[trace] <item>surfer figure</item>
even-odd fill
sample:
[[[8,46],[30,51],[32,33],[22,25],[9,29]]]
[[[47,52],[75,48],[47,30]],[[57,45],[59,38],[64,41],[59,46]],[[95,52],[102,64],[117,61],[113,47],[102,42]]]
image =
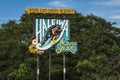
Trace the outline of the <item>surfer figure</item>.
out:
[[[61,32],[61,30],[59,26],[60,25],[51,25],[53,26],[49,27],[45,36],[43,39],[43,41],[41,43],[43,46],[48,39],[54,40],[58,38]]]
[[[53,40],[57,39],[58,38],[61,31],[58,25],[54,25],[56,26],[53,28],[52,27],[52,32]]]

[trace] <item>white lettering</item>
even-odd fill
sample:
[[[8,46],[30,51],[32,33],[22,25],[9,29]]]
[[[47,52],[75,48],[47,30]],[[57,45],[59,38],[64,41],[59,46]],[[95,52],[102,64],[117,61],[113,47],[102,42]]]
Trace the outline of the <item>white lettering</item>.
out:
[[[39,25],[40,29],[40,32],[39,30],[40,34],[40,41],[39,42],[43,41],[42,40],[43,34],[42,33],[43,21],[44,20],[40,20],[40,27]]]
[[[65,23],[64,28],[65,26],[66,36],[68,37],[69,36],[68,33],[69,33],[68,30],[68,20],[66,20]]]
[[[55,25],[56,21],[56,19],[52,19],[52,25]]]
[[[48,19],[47,27],[49,28],[51,25],[51,21],[50,23],[51,19]]]
[[[60,20],[59,21],[59,26],[60,24],[62,29],[63,29],[65,20],[64,21]]]
[[[36,43],[38,43],[38,32],[39,34],[38,29],[38,19],[36,19],[35,21],[35,25],[36,24],[34,29],[36,30],[33,30],[37,33],[35,35],[36,37]]]
[[[45,35],[45,31],[47,31],[47,25],[46,27],[47,23],[46,25],[44,18],[43,20],[43,24],[42,35],[44,36]],[[47,20],[47,22],[48,22],[48,21]]]

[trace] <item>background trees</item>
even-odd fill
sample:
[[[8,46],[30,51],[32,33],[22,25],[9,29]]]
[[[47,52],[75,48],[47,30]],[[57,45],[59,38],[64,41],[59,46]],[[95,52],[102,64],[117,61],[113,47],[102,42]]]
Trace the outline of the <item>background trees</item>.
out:
[[[20,21],[18,24],[17,22],[13,20],[9,21],[0,28],[0,76],[0,80],[35,80],[36,78],[36,55],[32,54],[30,54],[28,50],[28,46],[31,44],[30,39],[30,38],[33,34],[32,33],[33,22],[34,16],[51,18],[62,18],[66,16],[66,18],[70,20],[71,30],[71,41],[77,41],[78,43],[78,51],[76,54],[66,53],[66,63],[67,71],[66,78],[69,80],[119,80],[120,78],[120,69],[119,71],[120,63],[120,29],[113,26],[113,23],[109,22],[104,19],[99,17],[92,14],[85,16],[81,14],[70,15],[56,15],[46,14],[48,15],[40,14],[33,14],[27,15],[29,14],[23,14],[21,17]],[[52,55],[52,80],[62,80],[62,54],[56,54],[52,49],[50,52]],[[40,72],[41,80],[47,80],[48,78],[48,57],[49,51],[45,51],[45,53],[41,56],[40,57]]]

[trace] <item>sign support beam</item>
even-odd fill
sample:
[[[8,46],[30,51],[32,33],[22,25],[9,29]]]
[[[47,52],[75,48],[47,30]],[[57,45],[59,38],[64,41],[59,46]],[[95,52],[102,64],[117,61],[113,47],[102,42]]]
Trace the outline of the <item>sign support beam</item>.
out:
[[[66,61],[64,60],[66,60],[65,53],[63,53],[63,80],[66,80],[66,64],[65,66]]]
[[[51,80],[51,54],[49,49],[49,80]]]
[[[40,69],[39,68],[39,54],[37,54],[37,80],[39,80]]]

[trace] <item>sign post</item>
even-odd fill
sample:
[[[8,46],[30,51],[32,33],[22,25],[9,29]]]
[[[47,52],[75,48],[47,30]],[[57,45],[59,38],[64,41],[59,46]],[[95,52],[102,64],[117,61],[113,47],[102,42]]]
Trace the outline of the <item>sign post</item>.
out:
[[[49,80],[51,80],[51,54],[49,49]]]
[[[40,73],[40,65],[39,67],[40,63],[39,65],[40,61],[40,55],[44,53],[44,51],[40,51],[38,52],[37,53],[37,80],[39,80],[40,76],[39,77]]]
[[[63,55],[63,80],[66,80],[66,68],[65,61],[66,63],[65,58],[65,52]]]
[[[37,54],[37,80],[39,80],[39,73],[40,75],[39,71],[40,73],[39,64],[39,54]]]

